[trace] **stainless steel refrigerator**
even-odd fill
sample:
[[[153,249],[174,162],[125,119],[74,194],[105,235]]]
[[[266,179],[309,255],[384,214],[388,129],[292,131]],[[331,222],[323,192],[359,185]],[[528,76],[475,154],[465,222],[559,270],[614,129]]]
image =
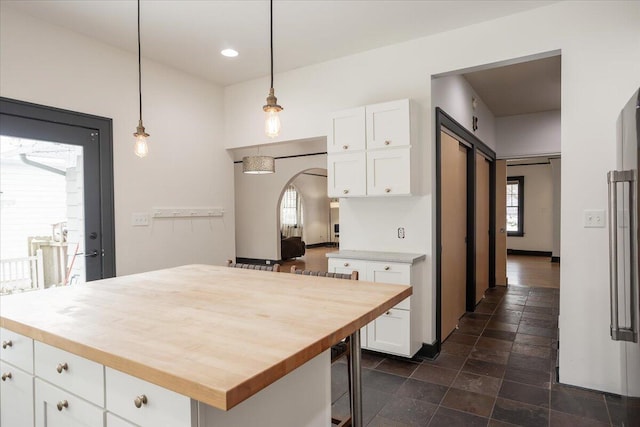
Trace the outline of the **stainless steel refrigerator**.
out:
[[[609,186],[609,210],[608,215],[609,227],[610,271],[611,339],[620,343],[620,366],[622,403],[637,405],[637,399],[628,399],[640,397],[640,346],[638,333],[640,305],[639,288],[639,272],[640,260],[639,243],[640,237],[639,220],[640,200],[638,192],[640,156],[640,88],[626,104],[619,115],[617,123],[617,170],[611,171],[607,175]],[[633,425],[640,421],[635,418],[633,410],[629,410],[626,425]],[[612,376],[617,374],[618,361],[612,360]]]

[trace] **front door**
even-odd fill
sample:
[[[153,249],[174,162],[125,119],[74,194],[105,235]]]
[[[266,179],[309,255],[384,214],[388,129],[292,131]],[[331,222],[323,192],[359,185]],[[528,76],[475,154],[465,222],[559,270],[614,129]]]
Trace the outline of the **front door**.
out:
[[[113,247],[112,167],[111,163],[110,120],[77,115],[80,124],[71,124],[74,113],[2,99],[0,105],[1,181],[2,199],[0,229],[2,240],[0,259],[2,293],[11,293],[26,290],[81,283],[115,275]],[[95,126],[88,125],[91,120],[97,121]],[[47,111],[53,120],[47,120]]]

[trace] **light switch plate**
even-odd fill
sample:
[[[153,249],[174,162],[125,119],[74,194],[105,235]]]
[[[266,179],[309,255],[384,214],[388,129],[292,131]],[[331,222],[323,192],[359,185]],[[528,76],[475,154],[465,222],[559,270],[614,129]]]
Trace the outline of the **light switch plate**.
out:
[[[604,228],[606,224],[605,210],[585,210],[583,217],[583,224],[585,228]]]
[[[132,216],[132,226],[149,226],[149,214],[147,213],[133,213]]]

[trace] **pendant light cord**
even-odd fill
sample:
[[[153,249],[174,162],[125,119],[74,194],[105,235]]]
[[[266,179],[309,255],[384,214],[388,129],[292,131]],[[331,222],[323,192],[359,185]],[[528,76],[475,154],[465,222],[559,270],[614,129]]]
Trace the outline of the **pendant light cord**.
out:
[[[138,27],[137,31],[138,35],[138,54],[139,76],[139,117],[141,123],[142,121],[142,103],[141,80],[141,46],[140,37],[141,39],[140,32],[140,0],[138,0]]]
[[[270,42],[271,64],[271,83],[270,88],[273,88],[273,0],[270,0]]]

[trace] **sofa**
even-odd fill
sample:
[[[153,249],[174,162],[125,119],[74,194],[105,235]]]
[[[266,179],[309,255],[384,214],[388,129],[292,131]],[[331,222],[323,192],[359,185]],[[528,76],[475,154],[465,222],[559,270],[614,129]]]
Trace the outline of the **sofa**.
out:
[[[302,256],[305,254],[305,242],[299,237],[281,237],[281,259],[284,260]]]

